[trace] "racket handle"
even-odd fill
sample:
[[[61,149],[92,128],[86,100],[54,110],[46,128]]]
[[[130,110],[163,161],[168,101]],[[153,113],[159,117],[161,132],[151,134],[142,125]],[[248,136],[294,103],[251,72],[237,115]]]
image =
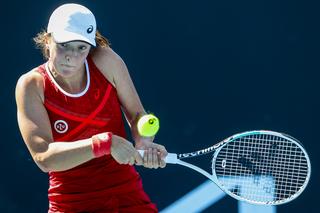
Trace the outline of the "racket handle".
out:
[[[173,164],[177,164],[178,161],[177,154],[173,153],[167,153],[169,154],[165,157],[164,161],[167,163]],[[138,150],[139,153],[143,158],[145,150]]]

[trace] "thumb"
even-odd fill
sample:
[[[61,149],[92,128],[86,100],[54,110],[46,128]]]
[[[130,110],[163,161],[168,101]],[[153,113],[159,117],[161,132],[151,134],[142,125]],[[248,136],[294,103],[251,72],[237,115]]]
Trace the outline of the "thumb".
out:
[[[155,149],[156,148],[160,154],[162,160],[166,157],[168,153],[166,149],[163,145],[157,144],[154,143],[153,145]]]

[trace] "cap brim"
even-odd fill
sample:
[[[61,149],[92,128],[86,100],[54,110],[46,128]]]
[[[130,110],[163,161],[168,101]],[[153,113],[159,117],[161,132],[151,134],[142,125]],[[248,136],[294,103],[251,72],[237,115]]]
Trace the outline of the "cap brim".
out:
[[[64,31],[63,33],[55,32],[52,33],[53,38],[56,43],[63,43],[73,41],[83,41],[95,47],[96,45],[95,39],[89,39],[86,37],[76,33]]]

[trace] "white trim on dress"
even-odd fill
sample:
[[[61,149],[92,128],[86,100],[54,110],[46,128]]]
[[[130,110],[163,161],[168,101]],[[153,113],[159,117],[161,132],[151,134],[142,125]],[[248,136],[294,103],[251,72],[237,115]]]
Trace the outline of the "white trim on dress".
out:
[[[49,76],[52,81],[56,86],[63,94],[67,96],[76,98],[79,97],[83,96],[88,90],[90,85],[90,76],[89,67],[86,59],[85,61],[85,65],[87,77],[87,81],[85,89],[82,92],[74,94],[66,92],[67,91],[63,90],[61,86],[57,83],[52,74],[49,70],[48,63],[48,61],[45,65],[45,69]]]

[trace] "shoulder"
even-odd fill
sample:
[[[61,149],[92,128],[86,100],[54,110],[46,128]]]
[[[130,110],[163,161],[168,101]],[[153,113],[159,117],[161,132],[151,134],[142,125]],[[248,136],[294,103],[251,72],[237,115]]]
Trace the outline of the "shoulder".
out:
[[[115,86],[115,80],[119,74],[121,74],[125,69],[126,71],[126,66],[124,62],[120,56],[113,50],[109,47],[97,47],[92,53],[91,55],[92,59],[101,72],[107,77],[109,81],[113,83]]]
[[[43,89],[44,80],[42,75],[36,70],[39,68],[35,68],[31,70],[20,76],[17,82],[16,87],[16,99],[26,97],[35,96],[35,95],[40,97],[42,101],[44,100]]]
[[[92,59],[93,58],[95,62],[103,63],[108,64],[113,64],[123,62],[121,58],[112,48],[108,47],[98,47],[93,51],[92,55]]]

